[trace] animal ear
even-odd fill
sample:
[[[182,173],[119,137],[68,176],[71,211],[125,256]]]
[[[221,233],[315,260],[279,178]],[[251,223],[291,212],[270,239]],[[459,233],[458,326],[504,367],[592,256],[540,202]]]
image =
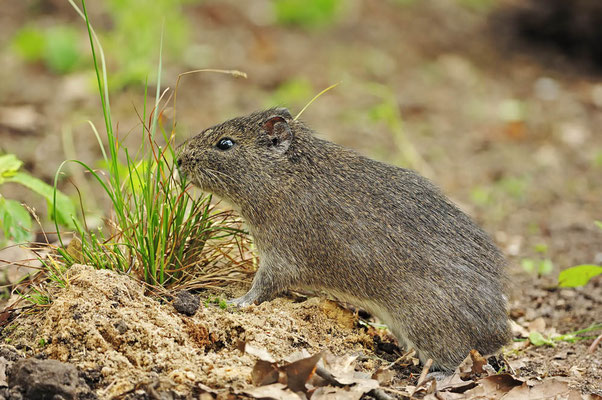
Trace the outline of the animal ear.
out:
[[[293,138],[293,133],[285,117],[278,115],[273,115],[266,119],[263,123],[262,127],[266,134],[266,142],[269,147],[280,153],[284,153],[289,147]]]
[[[282,107],[274,109],[274,110],[276,114],[281,116],[287,121],[291,121],[293,118],[290,112],[287,108],[283,107]]]

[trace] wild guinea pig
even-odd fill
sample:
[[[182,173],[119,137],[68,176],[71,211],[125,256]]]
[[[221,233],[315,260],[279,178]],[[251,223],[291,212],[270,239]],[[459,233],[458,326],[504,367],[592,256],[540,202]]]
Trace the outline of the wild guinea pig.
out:
[[[260,263],[249,292],[231,302],[240,306],[263,302],[290,288],[319,290],[364,309],[380,318],[391,329],[402,345],[414,348],[423,362],[431,357],[435,370],[452,371],[473,348],[484,354],[495,352],[509,340],[509,327],[503,290],[505,259],[486,233],[448,199],[431,182],[412,171],[373,160],[336,144],[317,138],[309,127],[293,118],[287,109],[270,109],[230,120],[205,130],[183,145],[177,162],[180,170],[204,191],[215,194],[233,205],[245,220],[258,250]]]

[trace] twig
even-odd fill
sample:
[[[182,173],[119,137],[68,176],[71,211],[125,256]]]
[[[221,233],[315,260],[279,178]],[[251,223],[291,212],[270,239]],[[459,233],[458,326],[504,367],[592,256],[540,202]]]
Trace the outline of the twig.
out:
[[[341,387],[344,386],[340,384],[336,379],[332,373],[322,366],[318,365],[317,364],[316,373],[319,376],[331,385],[337,387]]]
[[[416,385],[410,394],[411,398],[415,393],[426,381],[427,375],[433,362],[433,360],[429,358],[425,363],[423,369]]]
[[[410,350],[402,355],[393,362],[383,368],[387,370],[404,360],[408,360],[412,358],[415,354],[415,350],[414,349],[410,349]]]
[[[384,391],[385,388],[376,388],[369,392],[376,400],[393,400],[393,397],[390,396],[386,393]]]

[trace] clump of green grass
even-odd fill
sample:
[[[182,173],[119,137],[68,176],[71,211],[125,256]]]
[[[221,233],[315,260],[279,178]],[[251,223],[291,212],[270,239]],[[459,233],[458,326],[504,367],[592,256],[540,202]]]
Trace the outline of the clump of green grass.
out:
[[[141,113],[137,111],[141,121],[141,148],[134,154],[121,144],[112,121],[104,53],[88,18],[85,1],[82,0],[82,10],[70,0],[71,4],[85,21],[89,38],[105,124],[107,147],[103,146],[99,130],[90,122],[101,149],[106,170],[99,171],[78,160],[68,160],[62,163],[55,177],[55,183],[67,163],[74,163],[82,167],[102,188],[112,204],[111,213],[102,227],[91,228],[87,226],[84,212],[81,220],[73,216],[75,237],[68,246],[59,233],[58,263],[67,267],[76,263],[88,264],[98,268],[130,273],[150,284],[165,287],[213,287],[230,280],[233,270],[244,268],[242,257],[246,252],[246,240],[238,219],[227,211],[217,211],[209,196],[196,196],[184,176],[178,175],[176,170],[175,123],[170,131],[166,131],[160,121],[161,105],[165,106],[171,98],[164,100],[167,91],[161,93],[161,60],[158,66],[154,107],[148,111],[146,106],[148,93],[145,89],[144,106]],[[56,276],[56,268],[50,273]]]

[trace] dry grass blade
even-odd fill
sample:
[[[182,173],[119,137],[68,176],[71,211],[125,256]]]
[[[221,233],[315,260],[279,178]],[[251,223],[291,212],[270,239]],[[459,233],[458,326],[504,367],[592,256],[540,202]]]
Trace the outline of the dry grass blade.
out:
[[[295,122],[310,105],[321,96],[328,91],[334,88],[340,84],[342,82],[338,82],[338,83],[332,85],[328,87],[320,92],[310,100],[294,118]]]

